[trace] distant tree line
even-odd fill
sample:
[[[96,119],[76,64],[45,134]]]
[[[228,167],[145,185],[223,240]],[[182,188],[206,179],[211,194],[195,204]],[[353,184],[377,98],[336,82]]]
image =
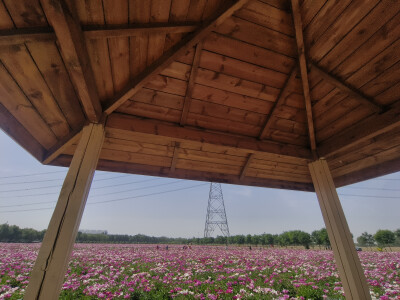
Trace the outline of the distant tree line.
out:
[[[326,247],[330,246],[327,230],[324,228],[314,231],[310,234],[301,230],[286,231],[280,234],[270,234],[266,233],[258,235],[234,235],[227,238],[223,236],[204,238],[180,238],[158,237],[149,236],[141,234],[133,235],[101,234],[95,234],[78,232],[76,240],[79,243],[99,243],[162,244],[197,244],[201,245],[210,244],[228,244],[263,246],[280,246],[284,247],[291,246],[303,246],[307,249],[311,246]],[[22,229],[15,225],[0,224],[0,242],[41,242],[44,236],[45,230],[39,231],[29,228]],[[364,232],[357,240],[359,246],[373,246],[377,245],[380,247],[400,245],[400,228],[395,231],[385,230],[378,230],[376,234],[372,235]]]

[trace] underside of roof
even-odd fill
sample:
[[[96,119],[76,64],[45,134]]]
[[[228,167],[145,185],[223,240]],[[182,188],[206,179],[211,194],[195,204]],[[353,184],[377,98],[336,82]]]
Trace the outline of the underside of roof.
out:
[[[50,0],[3,0],[0,4],[0,125],[3,130],[40,161],[47,164],[69,166],[82,128],[87,122],[105,122],[106,137],[97,168],[102,170],[259,186],[295,189],[309,191],[314,190],[307,164],[318,157],[327,159],[336,185],[340,186],[400,170],[400,1],[266,0],[235,1],[207,0],[78,0],[74,1]]]

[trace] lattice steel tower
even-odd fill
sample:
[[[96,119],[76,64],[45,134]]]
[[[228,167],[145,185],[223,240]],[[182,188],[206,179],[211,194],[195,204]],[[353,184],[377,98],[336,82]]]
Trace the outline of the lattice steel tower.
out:
[[[210,185],[209,197],[208,202],[207,213],[204,233],[204,237],[211,237],[212,234],[216,227],[219,227],[224,237],[229,237],[229,229],[226,214],[224,202],[221,185],[220,183],[213,183],[213,181]]]

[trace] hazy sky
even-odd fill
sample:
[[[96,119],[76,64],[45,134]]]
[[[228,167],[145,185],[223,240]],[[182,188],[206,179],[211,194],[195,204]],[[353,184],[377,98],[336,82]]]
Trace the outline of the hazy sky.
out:
[[[142,233],[147,235],[177,237],[202,237],[204,230],[209,188],[209,183],[193,181],[152,177],[97,171],[95,175],[87,205],[85,209],[80,228],[108,230],[109,233],[132,234]],[[60,167],[44,166],[0,130],[0,224],[5,223],[42,230],[47,227],[67,169]],[[324,227],[321,213],[315,193],[291,191],[230,185],[222,184],[229,227],[231,235],[242,234],[280,233],[287,230],[299,229],[309,232]],[[351,230],[355,237],[366,231],[373,234],[379,229],[400,229],[400,172],[338,189],[343,207]],[[370,197],[350,196],[350,195],[367,195]]]

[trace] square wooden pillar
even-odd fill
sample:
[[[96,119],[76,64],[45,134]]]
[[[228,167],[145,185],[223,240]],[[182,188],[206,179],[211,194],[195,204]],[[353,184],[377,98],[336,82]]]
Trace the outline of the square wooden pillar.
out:
[[[28,284],[24,299],[58,299],[64,279],[66,271],[88,195],[104,138],[104,126],[101,124],[89,124],[83,128],[82,135],[72,160],[70,167],[63,184],[59,198],[45,235]]]
[[[371,299],[368,286],[352,237],[334,184],[327,162],[321,159],[309,164],[309,168],[324,220],[328,234],[334,254],[335,259],[344,290],[346,299],[352,299],[356,300]]]

